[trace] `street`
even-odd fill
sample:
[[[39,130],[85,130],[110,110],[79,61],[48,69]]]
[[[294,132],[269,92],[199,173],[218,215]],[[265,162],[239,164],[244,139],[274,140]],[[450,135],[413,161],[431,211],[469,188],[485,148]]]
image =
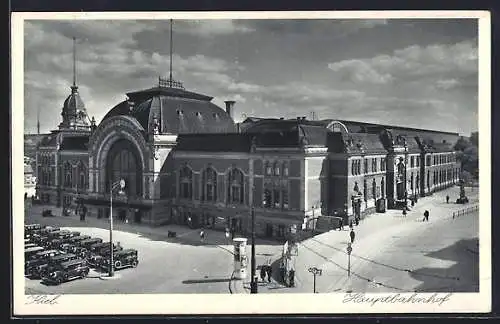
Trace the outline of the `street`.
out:
[[[446,194],[457,195],[458,186],[421,199],[405,218],[399,210],[389,210],[385,213],[371,215],[354,228],[356,235],[351,256],[351,277],[347,276],[348,259],[346,249],[349,238],[349,232],[347,227],[342,231],[333,230],[304,241],[299,245],[299,254],[296,261],[296,287],[288,288],[279,283],[276,274],[271,283],[259,282],[259,293],[311,293],[313,289],[313,275],[307,270],[311,267],[322,269],[322,274],[316,277],[316,289],[317,293],[338,292],[449,292],[477,292],[479,285],[478,234],[478,212],[472,213],[453,219],[452,212],[477,204],[477,193],[468,193],[471,203],[467,205],[447,204],[443,201]],[[30,294],[68,294],[203,293],[230,293],[231,277],[233,269],[233,248],[222,232],[206,230],[207,236],[204,242],[200,242],[199,231],[180,226],[170,225],[154,228],[142,225],[117,223],[113,235],[113,240],[120,242],[123,247],[137,249],[139,253],[139,264],[137,268],[124,269],[116,272],[116,278],[105,280],[100,273],[92,270],[88,278],[64,283],[59,286],[46,286],[38,280],[25,279],[25,293]],[[39,214],[48,206],[34,206],[27,211],[25,222],[59,226],[109,241],[108,221],[104,219],[89,218],[81,223],[75,216],[43,218]],[[256,265],[261,265],[271,258],[276,266],[281,255],[282,245],[276,242],[259,239],[256,246]],[[250,268],[248,278],[232,285],[231,293],[249,293]],[[422,222],[422,212],[427,209],[431,211],[429,222]],[[176,230],[179,238],[167,238],[167,230]],[[247,254],[250,258],[250,240],[247,247]]]

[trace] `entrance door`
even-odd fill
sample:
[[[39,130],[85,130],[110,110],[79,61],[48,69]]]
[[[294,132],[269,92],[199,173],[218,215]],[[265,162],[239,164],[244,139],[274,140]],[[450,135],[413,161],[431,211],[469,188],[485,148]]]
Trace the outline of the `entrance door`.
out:
[[[141,212],[140,210],[136,210],[134,213],[134,222],[137,223],[141,223],[141,216],[142,218]]]
[[[126,218],[126,210],[119,210],[119,219],[124,222]]]

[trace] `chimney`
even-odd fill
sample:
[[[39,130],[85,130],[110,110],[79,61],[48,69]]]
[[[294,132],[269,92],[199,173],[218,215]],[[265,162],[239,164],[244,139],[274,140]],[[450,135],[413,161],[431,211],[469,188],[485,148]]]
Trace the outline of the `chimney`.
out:
[[[228,100],[230,101],[224,101],[226,106],[226,113],[227,113],[229,117],[233,118],[233,107],[235,103],[235,101]]]

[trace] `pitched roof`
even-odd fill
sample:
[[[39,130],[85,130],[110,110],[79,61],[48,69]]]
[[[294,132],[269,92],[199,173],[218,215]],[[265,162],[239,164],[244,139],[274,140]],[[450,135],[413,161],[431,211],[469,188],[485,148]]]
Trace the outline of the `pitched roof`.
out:
[[[230,134],[182,134],[177,137],[177,144],[175,150],[186,151],[199,151],[222,152],[250,152],[252,138],[251,134],[235,133]]]

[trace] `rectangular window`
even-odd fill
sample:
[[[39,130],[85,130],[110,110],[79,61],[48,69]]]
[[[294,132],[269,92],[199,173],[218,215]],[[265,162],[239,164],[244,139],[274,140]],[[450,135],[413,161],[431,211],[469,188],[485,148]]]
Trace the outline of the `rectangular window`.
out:
[[[410,159],[410,167],[413,168],[414,166],[414,156],[411,156]]]
[[[365,174],[368,173],[368,160],[366,157],[364,160],[364,172]]]
[[[374,158],[372,160],[372,172],[377,172],[377,160],[378,159]]]
[[[420,160],[420,158],[418,155],[416,158],[416,166],[419,167],[420,163],[419,164]]]
[[[283,168],[283,172],[284,176],[288,176],[289,174],[288,166],[286,164]]]
[[[241,203],[240,191],[240,187],[238,186],[232,186],[231,198],[231,202],[234,203]]]
[[[280,191],[281,190],[275,189],[273,191],[273,204],[274,208],[280,208]]]
[[[285,189],[283,189],[282,192],[283,207],[284,209],[288,209],[289,208],[288,197],[288,191]]]
[[[272,205],[272,195],[271,190],[267,189],[264,190],[263,204],[265,208],[270,208]]]
[[[354,160],[352,160],[351,167],[351,174],[354,175],[356,174],[356,161]]]

